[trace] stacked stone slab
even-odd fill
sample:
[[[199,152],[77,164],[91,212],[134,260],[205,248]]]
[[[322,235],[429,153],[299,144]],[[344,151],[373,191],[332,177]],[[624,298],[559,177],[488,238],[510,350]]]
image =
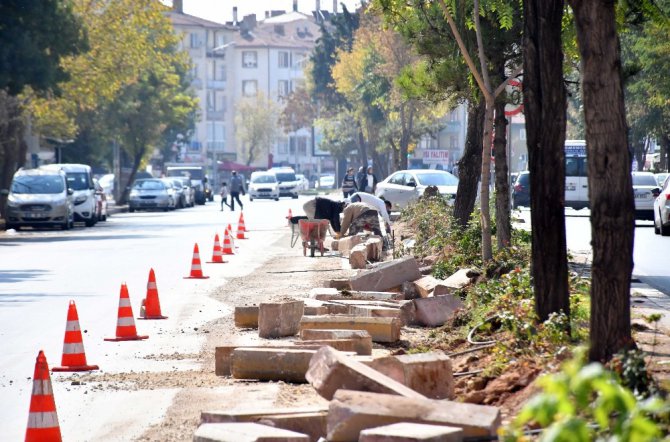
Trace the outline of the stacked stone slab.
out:
[[[259,309],[258,324],[259,336],[263,338],[276,338],[295,335],[299,329],[300,319],[303,315],[304,307],[304,302],[300,300],[290,300],[279,302],[265,302],[260,304]]]
[[[258,328],[259,306],[236,306],[234,312],[234,322],[236,327],[245,328]]]
[[[436,285],[433,292],[434,296],[440,296],[453,293],[457,290],[459,290],[471,284],[473,279],[469,275],[473,273],[473,269],[461,269],[445,280]]]
[[[202,424],[196,431],[194,435],[193,442],[310,442],[309,436],[299,433],[269,426],[252,423],[219,423],[215,424]]]
[[[330,345],[337,350],[344,351],[352,351],[359,355],[372,355],[372,339],[369,333],[364,330],[348,330],[344,329],[340,330],[324,329],[305,329],[301,331],[300,336],[304,344],[313,345],[321,345],[319,344]],[[329,343],[334,341],[347,341],[352,343],[352,350],[343,350]]]
[[[424,396],[389,377],[377,371],[330,347],[322,347],[315,354],[310,362],[309,367],[305,377],[321,396],[329,400],[333,398],[334,393],[341,389],[363,391],[368,391],[400,395],[411,398],[424,398]]]
[[[454,395],[454,384],[451,359],[441,352],[422,353],[392,356],[374,359],[366,364],[370,367],[421,394],[426,397],[433,399],[452,399]]]
[[[384,342],[388,343],[398,341],[400,337],[401,327],[401,321],[397,318],[373,317],[359,317],[343,315],[337,316],[319,316],[303,317],[300,322],[300,328],[301,332],[306,329],[331,329],[364,330],[368,331],[374,342]]]
[[[349,263],[352,269],[365,269],[368,261],[368,250],[366,244],[358,244],[352,248],[349,254]]]
[[[201,423],[219,423],[250,422],[263,424],[308,435],[311,441],[314,442],[320,438],[325,437],[327,429],[327,414],[328,410],[327,406],[315,406],[309,407],[275,409],[236,409],[224,411],[207,411],[201,413]]]
[[[231,375],[237,379],[254,379],[264,381],[280,381],[302,383],[306,382],[305,374],[309,367],[309,363],[316,351],[311,349],[301,349],[255,348],[247,348],[243,347],[234,349],[231,356]]]
[[[400,286],[403,282],[416,280],[422,277],[416,261],[413,257],[409,256],[382,263],[370,269],[361,271],[351,279],[351,286],[353,290],[364,291],[385,291]]]
[[[434,425],[411,423],[405,422],[364,430],[360,434],[359,442],[461,442],[463,439],[463,432],[461,428],[438,425]]]
[[[494,436],[500,424],[500,410],[496,407],[422,398],[409,398],[396,395],[344,390],[338,390],[329,405],[327,441],[332,442],[350,442],[359,440],[360,433],[364,430],[402,422],[442,425],[461,428],[465,437],[483,437]]]
[[[412,282],[416,291],[420,297],[425,298],[432,295],[432,293],[436,286],[443,283],[444,281],[437,279],[432,276],[428,275],[429,276],[424,276]]]
[[[416,298],[400,306],[401,316],[404,324],[409,325],[416,325],[432,327],[441,326],[452,318],[457,310],[463,308],[463,304],[459,297],[452,295],[445,295],[441,296],[433,296],[425,298]]]

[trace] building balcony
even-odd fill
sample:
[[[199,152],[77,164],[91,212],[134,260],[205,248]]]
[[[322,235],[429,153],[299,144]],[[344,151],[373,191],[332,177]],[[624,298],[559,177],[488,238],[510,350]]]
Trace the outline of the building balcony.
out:
[[[225,151],[225,141],[207,141],[207,148],[208,152],[212,152],[221,153]]]
[[[194,78],[191,83],[192,86],[196,89],[202,89],[203,84],[202,80],[198,78]]]
[[[447,133],[457,133],[461,131],[461,122],[459,121],[448,121],[444,129]]]
[[[227,81],[225,80],[207,80],[207,88],[209,89],[213,89],[222,90],[226,88],[226,85]]]

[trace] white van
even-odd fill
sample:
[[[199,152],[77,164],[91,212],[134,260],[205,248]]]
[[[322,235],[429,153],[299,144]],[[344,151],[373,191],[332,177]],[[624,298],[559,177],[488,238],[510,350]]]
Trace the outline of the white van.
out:
[[[81,164],[52,164],[39,167],[42,169],[49,170],[61,170],[65,172],[68,188],[73,190],[74,210],[74,220],[84,222],[87,227],[91,227],[97,222],[95,189],[90,166]]]
[[[289,196],[297,200],[300,182],[296,176],[294,169],[290,167],[274,167],[267,171],[274,174],[279,184],[279,196]]]
[[[588,207],[589,203],[588,186],[588,176],[587,178],[588,167],[586,151],[586,142],[583,140],[565,140],[565,207],[571,207],[575,209],[580,209]]]

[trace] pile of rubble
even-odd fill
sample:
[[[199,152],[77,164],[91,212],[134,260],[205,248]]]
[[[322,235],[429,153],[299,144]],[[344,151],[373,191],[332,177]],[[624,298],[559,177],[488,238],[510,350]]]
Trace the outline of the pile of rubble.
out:
[[[311,384],[319,395],[329,402],[323,406],[282,409],[237,408],[229,411],[206,411],[202,413],[202,423],[195,433],[194,442],[286,441],[361,441],[365,442],[394,441],[460,441],[465,438],[494,436],[501,422],[500,410],[496,407],[454,401],[454,382],[451,359],[442,352],[434,352],[373,357],[373,343],[388,344],[400,341],[403,325],[439,326],[449,320],[462,305],[460,299],[452,293],[470,283],[472,274],[463,270],[445,281],[423,275],[413,256],[376,264],[346,280],[330,281],[330,287],[313,289],[305,299],[288,299],[235,308],[235,323],[238,327],[258,329],[259,337],[272,339],[290,337],[263,346],[222,346],[216,348],[215,363],[216,374],[243,380],[274,381]],[[365,249],[368,262],[368,243],[373,250],[377,248],[376,238],[369,239],[346,250]]]

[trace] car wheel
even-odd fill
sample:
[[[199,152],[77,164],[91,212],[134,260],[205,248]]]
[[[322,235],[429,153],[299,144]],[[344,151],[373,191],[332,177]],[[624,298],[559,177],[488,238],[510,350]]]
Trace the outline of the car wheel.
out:
[[[70,229],[71,228],[69,220],[65,220],[61,225],[60,224],[61,230],[65,231]]]
[[[92,218],[85,220],[85,223],[86,227],[91,227],[95,225],[96,221],[96,219],[92,217]]]
[[[660,228],[658,226],[656,222],[656,219],[655,216],[653,220],[654,224],[654,233],[658,235],[659,233],[660,235]]]
[[[279,198],[277,197],[273,199],[276,201],[279,201]]]
[[[253,201],[253,198],[251,197],[249,197],[249,201]]]
[[[12,229],[17,230],[17,227],[16,226],[12,224],[6,223],[5,228],[5,230],[9,230]]]
[[[659,228],[659,232],[661,236],[670,236],[670,226],[665,228],[661,220]]]
[[[291,198],[295,199],[298,199],[298,195],[296,194],[291,196],[293,197]]]
[[[102,215],[101,220],[102,221],[104,222],[107,221],[107,215],[105,214],[106,215]]]
[[[135,211],[135,209],[131,207],[129,209],[129,213],[134,213]]]

